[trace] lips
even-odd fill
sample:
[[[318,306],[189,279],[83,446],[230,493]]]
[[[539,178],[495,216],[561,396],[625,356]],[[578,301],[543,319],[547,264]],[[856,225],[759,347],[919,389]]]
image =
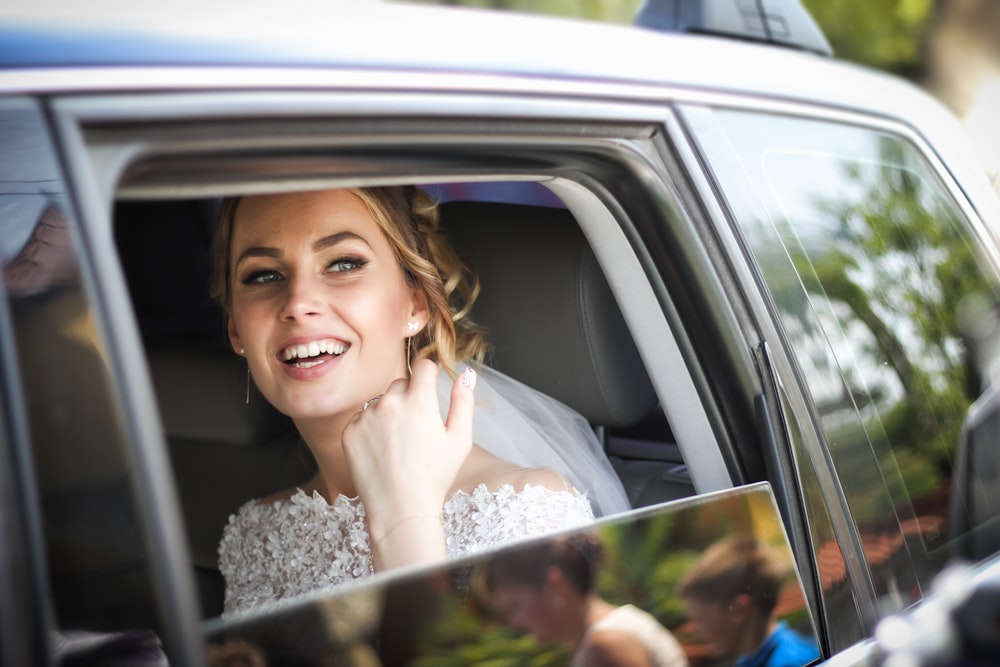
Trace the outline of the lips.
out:
[[[280,357],[285,364],[300,368],[309,368],[320,364],[327,360],[327,357],[335,357],[344,353],[349,346],[341,342],[331,339],[325,339],[287,346],[280,352]]]

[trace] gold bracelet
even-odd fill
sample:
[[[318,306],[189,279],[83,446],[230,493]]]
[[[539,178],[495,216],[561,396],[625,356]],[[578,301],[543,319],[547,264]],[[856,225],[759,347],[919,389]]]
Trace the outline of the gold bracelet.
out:
[[[372,551],[387,538],[398,528],[403,524],[411,520],[430,518],[436,519],[439,523],[443,523],[443,516],[439,513],[437,514],[418,514],[407,516],[399,520],[390,526],[380,538],[372,541]]]

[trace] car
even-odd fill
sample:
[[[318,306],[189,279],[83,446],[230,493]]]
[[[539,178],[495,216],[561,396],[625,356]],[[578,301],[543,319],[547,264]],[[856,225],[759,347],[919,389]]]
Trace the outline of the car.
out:
[[[108,659],[137,647],[173,664],[206,664],[209,644],[247,629],[286,637],[304,624],[281,609],[241,622],[220,621],[223,585],[216,550],[222,527],[243,502],[304,481],[312,462],[290,423],[247,385],[247,369],[228,347],[222,315],[208,296],[209,242],[221,198],[239,194],[378,184],[416,184],[439,198],[446,231],[484,278],[474,315],[491,332],[493,366],[575,408],[589,420],[628,492],[634,512],[601,520],[651,531],[644,519],[763,493],[781,524],[768,534],[789,549],[801,595],[796,617],[834,664],[868,664],[887,650],[879,622],[960,604],[935,605],[934,582],[961,561],[972,573],[960,580],[968,592],[993,579],[1000,542],[996,376],[1000,354],[1000,202],[968,136],[950,112],[908,83],[810,50],[720,36],[470,10],[379,3],[172,3],[167,7],[41,0],[0,10],[0,246],[4,268],[0,296],[0,661],[9,666]],[[351,598],[410,580],[389,578],[321,598],[348,620],[363,608]],[[659,543],[653,559],[706,547],[706,537],[677,536],[677,543]],[[672,604],[670,585],[645,580],[632,589]],[[692,639],[691,663],[709,664]],[[720,531],[753,524],[716,520]],[[271,662],[296,662],[290,653],[273,653]]]

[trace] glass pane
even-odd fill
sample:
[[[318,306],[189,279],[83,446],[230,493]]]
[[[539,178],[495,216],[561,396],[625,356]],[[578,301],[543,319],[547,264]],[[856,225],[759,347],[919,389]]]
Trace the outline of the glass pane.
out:
[[[40,112],[27,101],[0,101],[0,181],[4,189],[0,202],[0,253],[11,312],[40,500],[51,593],[60,632],[53,642],[55,658],[90,664],[112,654],[124,660],[155,654],[158,650],[156,606],[138,511],[133,499],[129,463],[111,381],[105,345],[80,276],[76,244],[59,173]]]
[[[737,657],[764,652],[780,653],[787,665],[808,665],[819,657],[814,631],[788,543],[769,487],[763,484],[662,505],[611,520],[592,528],[520,543],[502,550],[411,573],[312,596],[262,612],[208,624],[210,661],[241,660],[248,664],[339,664],[412,666],[624,664],[597,660],[594,654],[604,650],[633,656],[632,664],[678,667],[732,664]]]
[[[854,126],[739,112],[718,112],[703,133],[706,150],[764,277],[815,404],[832,458],[860,536],[876,590],[887,610],[918,600],[936,572],[961,548],[957,536],[992,517],[987,510],[1000,506],[993,492],[978,507],[968,494],[982,492],[981,479],[954,485],[967,425],[981,403],[989,399],[994,349],[990,345],[997,298],[996,275],[982,262],[963,214],[915,147],[897,136]],[[991,458],[979,447],[979,458]]]

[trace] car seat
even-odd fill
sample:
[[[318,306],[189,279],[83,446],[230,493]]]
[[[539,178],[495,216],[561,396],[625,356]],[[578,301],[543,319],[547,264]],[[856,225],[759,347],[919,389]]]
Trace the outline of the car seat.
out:
[[[657,408],[657,398],[616,301],[591,248],[571,213],[565,208],[514,204],[457,201],[440,204],[441,225],[461,256],[477,268],[481,279],[481,293],[472,310],[472,319],[485,328],[493,350],[487,361],[491,366],[559,400],[581,413],[604,436],[606,452],[616,450],[614,433],[635,426]],[[632,460],[611,456],[612,461],[634,507],[690,495],[694,492],[689,479],[671,472],[672,467],[661,461]],[[654,447],[668,449],[667,443],[657,442]],[[661,422],[666,438],[670,430]]]

